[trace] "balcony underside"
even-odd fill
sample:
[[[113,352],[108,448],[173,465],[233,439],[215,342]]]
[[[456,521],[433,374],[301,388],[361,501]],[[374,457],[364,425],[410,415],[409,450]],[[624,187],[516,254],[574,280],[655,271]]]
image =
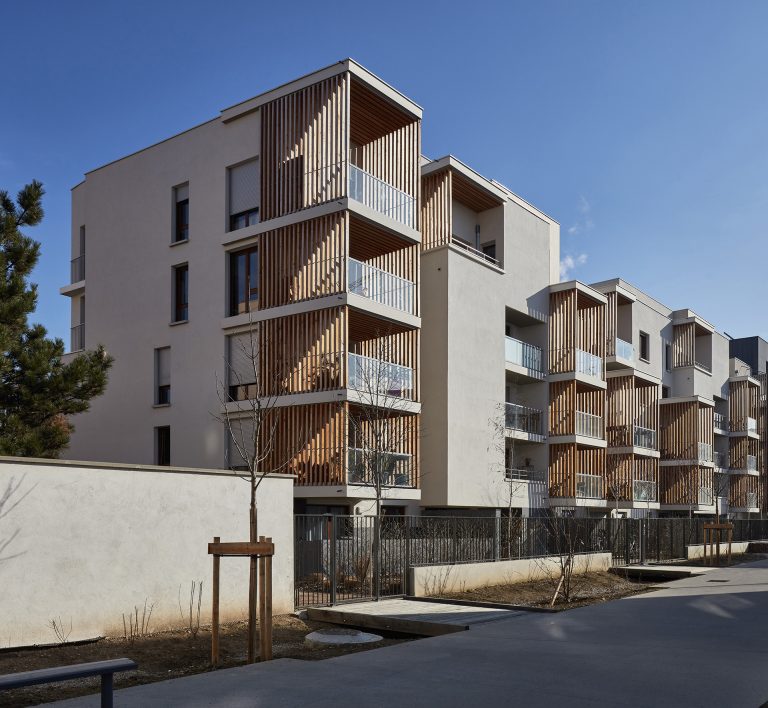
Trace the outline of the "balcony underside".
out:
[[[656,458],[660,458],[660,453],[659,451],[641,447],[633,446],[613,447],[609,446],[607,449],[608,454],[614,454],[618,455],[631,454],[645,457]]]
[[[598,376],[593,376],[578,372],[565,372],[561,373],[549,374],[548,379],[550,383],[561,381],[575,381],[594,388],[607,389],[607,382]]]

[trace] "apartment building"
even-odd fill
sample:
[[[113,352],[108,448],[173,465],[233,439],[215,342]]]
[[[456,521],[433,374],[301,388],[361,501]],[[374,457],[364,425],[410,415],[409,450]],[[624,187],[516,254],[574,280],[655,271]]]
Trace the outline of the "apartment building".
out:
[[[543,514],[622,515],[754,514],[765,500],[766,374],[768,344],[756,338],[730,341],[696,312],[671,309],[620,278],[592,284],[559,281],[560,236],[557,222],[506,188],[451,156],[432,160],[421,156],[421,107],[353,61],[348,59],[221,111],[215,119],[88,173],[72,194],[72,282],[61,290],[71,300],[72,352],[103,343],[116,359],[107,390],[75,424],[69,458],[190,467],[242,469],[259,448],[265,469],[295,474],[296,510],[317,513],[372,512],[371,458],[383,483],[386,512]],[[271,407],[260,435],[255,435],[252,406],[261,400]]]
[[[355,62],[346,60],[226,109],[213,120],[88,173],[72,194],[72,282],[61,291],[72,299],[72,351],[103,343],[115,358],[108,389],[87,414],[76,417],[69,458],[209,468],[242,468],[255,451],[251,402],[256,399],[275,403],[257,445],[266,456],[262,468],[296,475],[295,495],[306,510],[351,509],[373,496],[362,457],[370,451],[372,430],[384,431],[392,449],[376,450],[387,477],[387,502],[404,506],[418,503],[420,405],[419,356],[420,168],[421,108]]]

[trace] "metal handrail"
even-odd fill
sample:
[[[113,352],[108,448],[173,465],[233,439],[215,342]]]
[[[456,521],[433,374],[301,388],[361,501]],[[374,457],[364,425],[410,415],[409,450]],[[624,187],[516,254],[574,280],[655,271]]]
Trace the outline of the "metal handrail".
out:
[[[699,462],[708,463],[713,461],[713,450],[712,445],[704,442],[698,442],[698,458]]]
[[[713,504],[713,492],[711,488],[705,487],[700,487],[698,497],[698,504],[704,506],[708,506]]]
[[[408,226],[415,228],[415,199],[409,194],[378,178],[356,165],[349,163],[349,197]]]
[[[81,255],[71,260],[71,274],[70,283],[76,283],[85,279],[85,254],[81,254]]]
[[[746,457],[746,467],[747,471],[754,472],[758,472],[757,461],[757,456],[748,454]]]
[[[411,314],[415,313],[414,283],[404,278],[400,277],[369,264],[349,257],[348,262],[348,286],[349,292],[360,295],[379,303]]]
[[[505,336],[505,357],[506,361],[532,370],[543,374],[542,361],[542,351],[540,347],[530,344],[509,336]]]
[[[350,447],[347,452],[347,480],[348,484],[374,485],[378,477],[382,486],[397,487],[411,487],[411,468],[412,454],[385,451],[378,452],[369,449]]]
[[[82,323],[71,327],[71,342],[70,351],[73,352],[85,350],[85,341],[84,334],[85,323]]]
[[[348,387],[354,390],[403,398],[407,398],[411,396],[413,389],[413,369],[372,357],[354,353],[349,353],[348,358]]]
[[[715,412],[714,415],[714,428],[727,431],[728,429],[728,420],[727,415]]]
[[[626,341],[616,337],[616,342],[615,349],[616,355],[624,359],[632,361],[634,357],[634,349],[632,343]]]
[[[576,496],[580,498],[587,498],[600,499],[604,498],[604,481],[602,476],[593,474],[577,473],[576,478]]]
[[[712,371],[711,365],[707,364],[706,364],[695,359],[694,360],[694,365],[699,368],[709,373],[713,372]]]
[[[634,446],[652,450],[656,450],[656,431],[652,429],[636,425],[634,427],[634,439],[633,437]]]
[[[655,502],[657,499],[657,483],[654,481],[633,479],[633,500],[641,502]]]
[[[591,376],[600,377],[602,376],[602,358],[592,354],[584,350],[576,348],[576,371],[579,373],[583,373]]]
[[[453,235],[451,241],[451,243],[469,252],[473,255],[494,265],[498,266],[499,262],[496,258],[492,257],[473,247],[457,236]]]

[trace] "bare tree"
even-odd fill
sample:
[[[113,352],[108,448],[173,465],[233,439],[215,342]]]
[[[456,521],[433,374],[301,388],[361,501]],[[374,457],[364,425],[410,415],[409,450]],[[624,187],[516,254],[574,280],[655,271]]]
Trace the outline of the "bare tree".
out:
[[[576,570],[576,556],[584,551],[584,535],[581,531],[580,520],[568,515],[558,515],[551,512],[546,521],[547,532],[549,547],[549,553],[548,557],[537,559],[537,564],[544,578],[552,584],[554,591],[550,606],[553,606],[560,597],[563,603],[570,603],[578,586]],[[588,570],[589,556],[585,555],[583,563],[585,574]],[[554,567],[551,562],[554,557]]]
[[[374,595],[377,600],[381,597],[381,521],[382,501],[390,487],[409,486],[413,483],[413,460],[411,440],[419,432],[412,429],[416,419],[411,413],[413,382],[412,369],[396,364],[392,335],[377,332],[374,339],[370,340],[366,355],[351,352],[349,357],[348,388],[355,391],[354,399],[347,408],[348,436],[348,450],[347,467],[348,483],[372,487],[375,499],[375,514],[372,547]]]
[[[254,323],[250,317],[247,332],[229,338],[230,345],[225,361],[226,367],[225,378],[215,380],[220,410],[212,415],[224,425],[228,440],[227,456],[230,469],[249,483],[249,541],[258,541],[258,518],[257,491],[268,474],[284,472],[304,446],[302,431],[295,425],[282,425],[291,407],[279,406],[279,396],[286,392],[287,366],[273,355],[275,347],[271,347],[260,323]],[[255,628],[257,611],[256,589],[257,583],[257,559],[252,557],[250,564],[249,589],[249,624]],[[249,661],[255,660],[256,645],[255,632],[250,634]]]
[[[726,473],[721,473],[713,472],[713,492],[715,499],[715,513],[716,523],[720,523],[721,508],[720,505],[720,498],[724,496],[726,497],[729,495],[730,487],[730,476]]]

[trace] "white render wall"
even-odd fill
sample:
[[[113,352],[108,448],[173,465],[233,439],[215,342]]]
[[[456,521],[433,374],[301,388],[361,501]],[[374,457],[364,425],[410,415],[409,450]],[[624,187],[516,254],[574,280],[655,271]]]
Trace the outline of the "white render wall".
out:
[[[0,647],[56,642],[55,634],[46,625],[54,618],[72,629],[69,641],[106,635],[123,636],[122,614],[152,603],[151,630],[186,626],[179,613],[179,595],[186,611],[191,581],[203,581],[202,623],[210,623],[212,561],[206,546],[217,535],[224,541],[248,541],[249,486],[244,480],[222,471],[116,465],[0,457],[0,497],[12,479],[22,484],[6,506],[6,512],[16,500],[20,503],[0,520],[0,541],[12,539],[0,555],[1,612]],[[293,611],[293,477],[286,475],[265,477],[258,494],[259,534],[273,537],[276,552],[273,562],[273,608],[275,615]],[[248,561],[244,558],[221,559],[221,616],[223,621],[247,618]]]
[[[227,309],[226,255],[221,243],[227,235],[227,167],[257,156],[260,144],[260,112],[255,112],[228,123],[215,119],[158,144],[88,173],[85,181],[72,190],[72,255],[78,255],[80,225],[86,225],[86,311],[85,344],[89,350],[101,342],[115,358],[105,394],[93,401],[90,412],[71,418],[76,429],[66,454],[67,458],[154,465],[154,426],[171,425],[171,465],[216,468],[225,466],[225,431],[211,416],[220,407],[216,391],[216,376],[224,376],[225,337],[221,325]],[[189,322],[171,326],[172,265],[189,264]],[[171,406],[154,408],[154,348],[171,346]],[[173,186],[189,182],[189,241],[171,246],[173,211]],[[245,237],[254,230],[251,226],[236,233]]]

